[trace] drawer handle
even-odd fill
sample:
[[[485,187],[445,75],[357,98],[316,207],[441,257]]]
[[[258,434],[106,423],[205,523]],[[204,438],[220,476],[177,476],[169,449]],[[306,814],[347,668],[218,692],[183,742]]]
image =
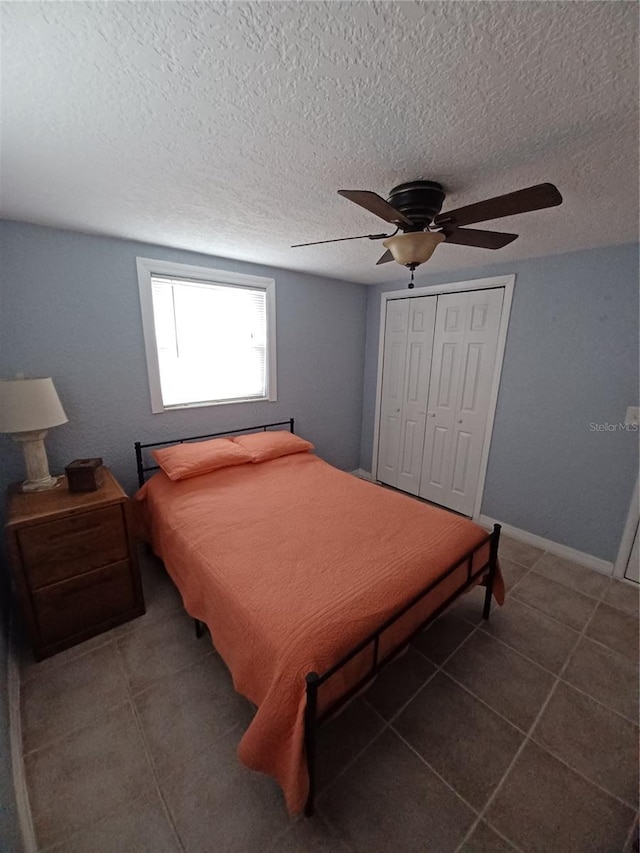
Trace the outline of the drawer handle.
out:
[[[96,531],[99,531],[103,529],[103,524],[93,524],[76,530],[61,533],[51,534],[49,537],[50,540],[57,540],[64,539]]]
[[[63,589],[62,592],[64,597],[69,597],[78,594],[87,590],[112,581],[113,577],[107,577],[97,580],[93,580],[79,587],[77,586],[72,589]]]

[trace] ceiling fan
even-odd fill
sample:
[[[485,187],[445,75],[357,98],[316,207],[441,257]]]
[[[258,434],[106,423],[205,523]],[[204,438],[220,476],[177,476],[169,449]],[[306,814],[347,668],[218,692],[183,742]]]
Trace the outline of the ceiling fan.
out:
[[[416,267],[428,260],[439,243],[443,242],[488,249],[499,249],[514,241],[518,234],[481,230],[462,227],[471,224],[555,206],[562,203],[562,196],[552,183],[544,183],[445,212],[440,213],[446,195],[441,185],[435,181],[419,180],[402,184],[392,189],[387,201],[372,191],[350,190],[339,190],[338,194],[360,206],[396,227],[396,231],[391,234],[371,234],[298,244],[291,248],[357,239],[384,240],[383,245],[387,250],[377,261],[378,265],[394,260],[410,269],[412,274]]]

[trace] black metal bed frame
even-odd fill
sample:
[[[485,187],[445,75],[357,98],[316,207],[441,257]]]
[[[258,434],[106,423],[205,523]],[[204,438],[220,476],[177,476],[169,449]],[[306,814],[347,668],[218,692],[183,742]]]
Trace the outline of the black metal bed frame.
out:
[[[476,584],[485,576],[486,589],[482,616],[485,620],[489,618],[497,560],[501,525],[495,524],[491,533],[454,563],[436,580],[430,583],[343,656],[340,660],[323,673],[309,672],[306,676],[306,705],[304,719],[304,740],[309,783],[309,791],[304,810],[306,816],[313,816],[316,790],[316,771],[317,729],[371,682],[386,665],[394,660],[426,626],[433,622],[451,603]],[[382,635],[466,563],[467,575],[464,583],[412,631],[409,635],[380,661],[379,656],[380,639]],[[318,692],[321,686],[369,646],[372,652],[371,667],[350,689],[318,714]],[[294,433],[294,418],[285,421],[200,436],[194,436],[145,444],[135,443],[136,458],[139,486],[143,485],[147,471],[157,470],[159,466],[144,466],[143,449],[238,434],[288,425],[291,433]],[[484,548],[489,544],[489,559],[479,568],[473,570],[474,556]],[[205,626],[200,620],[194,619],[197,638],[202,637]]]
[[[145,474],[150,471],[159,470],[160,465],[153,465],[145,466],[143,459],[143,450],[154,447],[194,442],[206,439],[226,436],[261,430],[266,432],[270,428],[280,426],[288,426],[291,433],[294,434],[294,428],[295,422],[293,417],[284,421],[258,425],[241,429],[231,430],[210,434],[178,438],[156,442],[143,444],[139,442],[135,442],[134,447],[135,447],[138,483],[141,488],[145,481]]]

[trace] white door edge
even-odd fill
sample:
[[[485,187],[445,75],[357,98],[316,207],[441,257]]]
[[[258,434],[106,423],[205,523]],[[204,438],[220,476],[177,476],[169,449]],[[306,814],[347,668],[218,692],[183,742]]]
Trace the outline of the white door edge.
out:
[[[480,513],[483,495],[496,408],[514,288],[516,278],[515,274],[463,281],[418,288],[383,292],[381,296],[376,395],[376,404],[374,416],[374,429],[371,474],[373,480],[377,480],[377,469],[382,382],[382,366],[384,354],[384,340],[387,302],[392,299],[408,298],[485,289],[504,288],[504,296],[497,342],[497,348],[487,421],[473,514],[474,518]]]
[[[632,495],[631,502],[625,525],[623,534],[613,570],[614,577],[620,578],[624,579],[639,521],[640,521],[640,477],[636,482]]]

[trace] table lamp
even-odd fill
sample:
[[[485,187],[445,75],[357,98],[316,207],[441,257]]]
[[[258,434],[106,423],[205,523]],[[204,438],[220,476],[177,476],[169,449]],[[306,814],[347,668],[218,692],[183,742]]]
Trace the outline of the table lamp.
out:
[[[51,378],[14,378],[0,381],[0,432],[10,434],[13,439],[22,444],[28,477],[21,485],[22,492],[41,491],[51,489],[60,484],[62,478],[50,476],[44,440],[49,428],[63,424],[68,420],[63,409]]]

